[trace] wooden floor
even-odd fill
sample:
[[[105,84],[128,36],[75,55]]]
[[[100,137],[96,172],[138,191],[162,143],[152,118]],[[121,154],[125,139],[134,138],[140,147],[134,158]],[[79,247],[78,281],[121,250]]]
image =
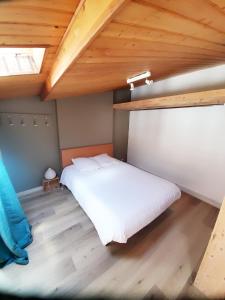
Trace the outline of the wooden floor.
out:
[[[23,199],[22,204],[33,227],[34,242],[28,247],[30,262],[27,266],[12,264],[0,270],[0,288],[9,291],[24,293],[37,293],[42,295],[57,294],[72,296],[76,294],[82,295],[99,294],[120,297],[124,295],[138,297],[157,295],[161,298],[170,299],[186,294],[198,295],[197,291],[190,287],[210,236],[218,211],[217,209],[186,194],[161,216],[156,220],[129,240],[127,244],[112,244],[106,247],[101,244],[97,234],[91,222],[82,210],[70,192],[65,190],[48,193],[34,194]]]

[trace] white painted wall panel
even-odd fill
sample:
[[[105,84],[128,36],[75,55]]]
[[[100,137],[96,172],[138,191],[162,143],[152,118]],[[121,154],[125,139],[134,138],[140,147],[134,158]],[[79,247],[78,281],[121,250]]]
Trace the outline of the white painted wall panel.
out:
[[[219,207],[225,195],[225,106],[211,106],[203,107],[153,110],[141,111],[135,111],[130,113],[130,120],[128,150],[128,162],[136,166],[144,169],[178,184],[185,190],[202,199]],[[144,87],[136,88],[132,95],[132,99],[142,98],[146,98],[150,95],[156,95],[171,94],[173,90],[181,92],[182,90],[187,92],[191,90],[192,84],[195,78],[200,85],[195,84],[195,89],[204,85],[200,79],[205,80],[206,71],[196,72],[176,77],[156,83],[154,90]],[[223,74],[223,67],[218,67],[208,73],[213,74],[222,80],[218,73]]]

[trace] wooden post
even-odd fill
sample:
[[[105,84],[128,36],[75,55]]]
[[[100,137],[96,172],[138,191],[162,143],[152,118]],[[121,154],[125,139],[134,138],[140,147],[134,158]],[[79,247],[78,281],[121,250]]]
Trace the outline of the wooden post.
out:
[[[217,219],[217,220],[208,245],[204,256],[195,280],[194,285],[197,288],[205,295],[210,298],[217,298],[225,299],[225,197]]]

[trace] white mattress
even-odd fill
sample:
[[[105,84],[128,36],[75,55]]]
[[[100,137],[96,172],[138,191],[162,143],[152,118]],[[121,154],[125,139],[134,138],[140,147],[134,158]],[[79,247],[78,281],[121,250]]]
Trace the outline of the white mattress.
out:
[[[86,173],[78,171],[74,165],[69,166],[64,169],[61,178],[61,183],[67,186],[93,223],[103,244],[105,245],[112,241],[122,243],[126,243],[128,238],[150,223],[169,207],[174,201],[180,198],[181,194],[179,189],[176,185],[130,165],[119,161],[117,163],[110,166]]]

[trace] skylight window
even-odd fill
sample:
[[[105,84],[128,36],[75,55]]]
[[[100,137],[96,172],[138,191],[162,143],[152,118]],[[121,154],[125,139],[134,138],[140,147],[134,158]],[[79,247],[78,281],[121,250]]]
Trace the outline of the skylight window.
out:
[[[27,74],[39,74],[40,72],[43,59],[45,51],[45,48],[0,48],[0,76],[24,75]]]

